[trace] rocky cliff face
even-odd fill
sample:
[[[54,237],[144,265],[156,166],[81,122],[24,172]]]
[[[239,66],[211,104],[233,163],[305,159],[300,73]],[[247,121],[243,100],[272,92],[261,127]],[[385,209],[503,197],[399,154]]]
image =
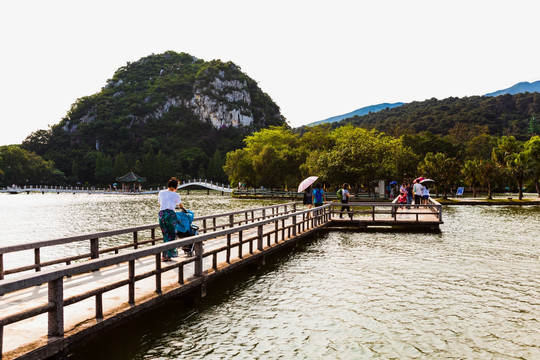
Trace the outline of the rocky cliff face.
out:
[[[180,97],[168,97],[163,104],[156,109],[153,113],[145,117],[143,121],[147,121],[151,118],[162,118],[171,108],[176,107],[184,106],[188,108],[202,121],[210,123],[214,128],[248,126],[253,124],[254,118],[253,114],[249,107],[251,106],[251,97],[248,91],[246,82],[241,82],[237,80],[223,80],[224,73],[220,72],[219,76],[214,79],[207,88],[196,87],[192,98],[187,100]]]
[[[242,72],[239,67],[232,63],[224,63],[218,60],[206,62],[184,53],[167,52],[163,54],[149,56],[119,69],[107,83],[101,92],[78,100],[60,125],[64,131],[74,135],[84,123],[84,128],[110,127],[113,120],[116,127],[124,126],[130,129],[147,125],[165,118],[170,121],[172,116],[177,123],[189,119],[197,119],[217,129],[229,127],[247,127],[262,128],[272,125],[284,125],[285,120],[280,113],[279,107],[257,85],[255,81]]]

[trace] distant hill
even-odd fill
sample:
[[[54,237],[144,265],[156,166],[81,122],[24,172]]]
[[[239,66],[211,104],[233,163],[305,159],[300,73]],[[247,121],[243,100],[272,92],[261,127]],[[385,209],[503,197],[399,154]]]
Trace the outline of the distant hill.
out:
[[[307,126],[314,126],[325,123],[331,123],[336,122],[356,116],[362,116],[378,112],[387,108],[390,109],[404,105],[404,103],[399,102],[397,103],[384,103],[376,105],[367,106],[345,114],[332,117],[307,124]],[[486,94],[483,96],[494,97],[507,94],[513,95],[527,92],[532,93],[536,92],[540,93],[540,80],[533,82],[521,82],[516,84],[511,87]]]
[[[350,123],[359,127],[378,130],[394,136],[400,136],[404,134],[413,134],[428,131],[435,134],[466,138],[476,134],[485,133],[495,136],[514,136],[519,140],[525,140],[529,138],[530,123],[536,114],[540,114],[540,93],[530,93],[507,94],[494,97],[488,96],[476,96],[460,98],[454,97],[439,100],[434,98],[420,102],[412,102],[393,109],[383,110],[363,116],[355,116],[336,123],[332,123],[332,127],[339,127]]]
[[[161,183],[173,174],[184,179],[195,177],[226,181],[222,168],[225,153],[242,147],[244,137],[263,128],[286,125],[286,121],[276,103],[258,87],[257,82],[241,71],[240,67],[233,63],[218,60],[204,61],[186,53],[167,52],[160,54],[153,54],[119,68],[98,93],[83,97],[76,101],[63,119],[49,130],[39,130],[29,136],[22,145],[26,150],[33,151],[48,160],[53,160],[57,168],[73,181],[101,183],[95,174],[99,157],[113,163],[125,157],[126,167],[147,178],[150,183]],[[159,155],[164,174],[152,167],[161,163],[155,159]],[[125,169],[114,176],[121,176]]]
[[[521,82],[514,85],[506,89],[496,91],[491,93],[485,94],[485,96],[489,96],[491,97],[503,95],[507,94],[514,95],[520,93],[531,92],[529,93],[540,92],[540,81],[536,81],[531,83],[527,82]]]
[[[345,114],[332,117],[322,120],[314,122],[307,124],[307,126],[314,126],[325,123],[329,123],[341,121],[341,120],[354,117],[355,116],[361,116],[366,115],[370,113],[375,113],[381,110],[394,108],[403,105],[404,103],[399,102],[397,103],[384,103],[376,105],[373,105],[361,108]]]

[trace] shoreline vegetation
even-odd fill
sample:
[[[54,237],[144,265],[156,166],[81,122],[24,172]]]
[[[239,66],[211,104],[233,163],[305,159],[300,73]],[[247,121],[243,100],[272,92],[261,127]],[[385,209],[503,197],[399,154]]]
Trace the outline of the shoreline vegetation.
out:
[[[507,199],[502,198],[494,199],[466,197],[468,198],[450,198],[446,199],[440,198],[434,198],[442,205],[540,205],[540,198],[524,198],[520,200],[516,197],[510,197],[506,198]]]

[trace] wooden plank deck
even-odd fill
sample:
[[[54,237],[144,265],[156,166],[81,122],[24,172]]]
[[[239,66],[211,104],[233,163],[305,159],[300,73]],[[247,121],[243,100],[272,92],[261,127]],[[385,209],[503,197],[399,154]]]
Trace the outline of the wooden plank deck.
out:
[[[260,227],[257,222],[216,232],[218,238],[211,234],[202,234],[197,237],[210,238],[204,241],[204,252],[207,256],[202,258],[202,276],[197,275],[196,263],[197,257],[188,257],[179,249],[179,257],[169,262],[161,262],[160,252],[135,259],[133,278],[141,278],[134,283],[134,297],[130,300],[129,277],[130,269],[129,260],[102,267],[94,271],[88,271],[68,277],[63,275],[62,294],[64,303],[63,320],[64,337],[81,333],[107,319],[120,319],[139,305],[143,308],[148,304],[167,298],[166,293],[175,296],[193,290],[201,291],[209,277],[229,268],[239,267],[241,262],[248,263],[254,260],[265,261],[260,255],[289,242],[293,242],[325,225],[321,224],[309,226],[306,212],[300,212],[296,215],[282,216],[275,222],[269,222]],[[16,358],[34,349],[45,348],[52,343],[49,334],[49,314],[47,312],[2,327],[3,333],[2,359]],[[38,308],[47,308],[50,304],[50,282],[44,282],[38,285],[0,295],[0,313],[2,318],[8,318]],[[98,292],[115,284],[121,285],[100,295],[100,315],[96,314],[97,303],[94,295],[85,299],[66,306],[70,299]],[[18,279],[24,280],[29,275],[23,275],[17,278],[0,282],[0,290],[4,282],[12,283]],[[33,276],[41,276],[60,271],[54,269],[33,274]],[[155,274],[157,268],[161,268],[159,280],[159,293]],[[175,240],[180,246],[186,240]],[[106,260],[95,259],[86,263]],[[76,267],[81,265],[70,265],[66,268]],[[36,357],[42,358],[43,352]],[[238,228],[245,228],[240,233]],[[110,258],[122,256],[115,255]]]
[[[116,324],[169,298],[193,292],[196,296],[204,296],[206,285],[218,277],[249,264],[263,264],[266,256],[271,253],[296,244],[302,238],[308,236],[327,226],[362,228],[369,226],[420,226],[437,226],[443,221],[435,206],[416,209],[400,208],[392,204],[368,203],[350,203],[354,213],[353,220],[339,220],[340,204],[334,203],[316,209],[299,211],[287,204],[281,212],[269,207],[261,210],[261,216],[254,215],[254,211],[239,211],[246,216],[241,220],[234,219],[233,212],[226,215],[227,222],[216,223],[216,217],[204,219],[206,233],[164,244],[152,234],[152,241],[159,244],[137,250],[138,236],[134,233],[135,249],[119,254],[99,257],[99,245],[92,236],[81,236],[79,241],[92,240],[94,259],[37,272],[16,274],[0,282],[0,359],[24,358],[41,359],[52,355],[103,329]],[[195,245],[195,256],[187,258],[179,249],[179,257],[170,262],[161,262],[161,252],[171,247],[179,247],[191,243]],[[41,264],[37,262],[36,271],[40,270]],[[62,245],[62,238],[54,242]],[[134,229],[123,229],[127,234]]]

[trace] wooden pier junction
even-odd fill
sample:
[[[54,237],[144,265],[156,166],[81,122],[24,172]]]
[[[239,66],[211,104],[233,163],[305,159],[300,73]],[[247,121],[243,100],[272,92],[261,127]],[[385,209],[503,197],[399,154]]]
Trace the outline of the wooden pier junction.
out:
[[[113,327],[171,298],[181,296],[202,297],[213,280],[248,265],[263,266],[267,256],[275,252],[293,248],[303,239],[314,235],[323,228],[342,228],[363,229],[374,226],[412,228],[436,230],[442,222],[442,206],[431,199],[429,205],[408,208],[392,203],[349,203],[353,217],[351,221],[346,213],[343,219],[339,219],[341,204],[333,203],[309,210],[298,208],[296,202],[196,218],[195,223],[200,226],[199,235],[163,244],[158,224],[4,247],[0,247],[0,359],[42,359],[68,351],[99,331]],[[183,254],[169,262],[161,262],[161,254],[164,250],[194,244],[195,256],[189,257]],[[74,255],[66,255],[66,249],[73,249]],[[20,259],[29,259],[26,264]]]

